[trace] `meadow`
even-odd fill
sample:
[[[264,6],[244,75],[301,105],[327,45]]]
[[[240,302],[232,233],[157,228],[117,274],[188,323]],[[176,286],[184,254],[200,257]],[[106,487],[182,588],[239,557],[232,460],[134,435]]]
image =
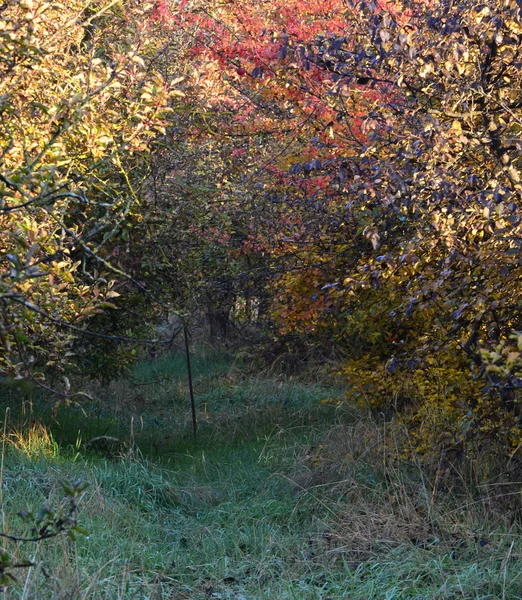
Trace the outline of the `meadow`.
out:
[[[12,570],[16,578],[0,595],[3,599],[180,599],[295,600],[517,599],[522,597],[522,539],[514,502],[519,488],[494,479],[480,481],[465,469],[445,480],[417,462],[394,455],[389,422],[352,405],[344,390],[325,375],[309,374],[296,379],[274,372],[253,373],[233,357],[206,350],[194,356],[194,383],[200,425],[197,437],[193,438],[183,356],[176,353],[140,363],[127,378],[107,385],[84,382],[95,400],[52,413],[54,400],[32,391],[2,388],[2,531],[18,535],[31,534],[19,512],[60,505],[63,498],[62,481],[80,481],[88,485],[78,504],[78,525],[87,532],[73,541],[64,535],[32,544],[3,539],[3,547],[15,561],[28,560],[34,566]]]

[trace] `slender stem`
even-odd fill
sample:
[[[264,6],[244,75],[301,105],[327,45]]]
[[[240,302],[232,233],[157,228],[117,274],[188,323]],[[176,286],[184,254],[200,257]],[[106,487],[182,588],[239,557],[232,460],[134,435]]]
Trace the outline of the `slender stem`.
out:
[[[187,367],[187,371],[192,414],[192,422],[193,434],[195,438],[197,435],[197,429],[198,427],[196,410],[194,397],[192,375],[189,346],[187,327],[184,323],[184,332],[185,346]]]
[[[3,532],[5,529],[5,514],[3,498],[3,485],[4,467],[5,449],[6,441],[8,416],[11,409],[8,406],[5,411],[4,424],[3,430],[2,445],[1,457],[0,466],[0,497],[1,511],[2,521],[1,526]],[[5,552],[5,543],[2,548]]]

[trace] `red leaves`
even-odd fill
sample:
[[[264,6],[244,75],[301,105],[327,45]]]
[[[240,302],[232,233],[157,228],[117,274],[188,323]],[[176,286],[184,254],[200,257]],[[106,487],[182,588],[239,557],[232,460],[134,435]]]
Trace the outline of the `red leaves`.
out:
[[[166,0],[156,0],[155,5],[151,13],[151,21],[155,22],[159,22],[163,24],[167,24],[173,17],[172,13],[169,9]]]

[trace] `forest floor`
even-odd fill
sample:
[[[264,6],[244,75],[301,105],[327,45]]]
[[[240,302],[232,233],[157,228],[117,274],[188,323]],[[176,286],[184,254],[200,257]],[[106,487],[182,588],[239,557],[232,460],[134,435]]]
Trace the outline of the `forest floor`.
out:
[[[100,401],[60,410],[56,420],[50,419],[51,402],[25,396],[25,406],[15,390],[2,390],[5,431],[2,454],[2,529],[21,536],[30,533],[17,512],[60,504],[62,480],[79,480],[89,484],[78,509],[78,524],[88,532],[72,542],[63,536],[29,545],[4,539],[4,548],[16,559],[30,559],[36,566],[16,571],[16,580],[0,597],[32,599],[224,599],[317,600],[495,599],[516,600],[522,597],[522,538],[520,528],[499,499],[483,493],[490,483],[459,478],[441,485],[416,463],[392,457],[386,424],[379,424],[345,401],[345,392],[333,384],[266,373],[252,376],[223,355],[202,352],[194,359],[195,385],[200,425],[197,439],[193,439],[182,355],[175,355],[141,363],[127,380],[107,385],[87,384]]]

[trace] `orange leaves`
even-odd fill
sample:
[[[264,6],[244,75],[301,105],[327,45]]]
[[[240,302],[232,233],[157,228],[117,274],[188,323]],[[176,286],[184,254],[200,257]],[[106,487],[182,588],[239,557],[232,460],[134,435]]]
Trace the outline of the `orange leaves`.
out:
[[[179,136],[189,157],[185,181],[206,177],[208,183],[191,200],[211,196],[207,211],[188,216],[202,223],[198,234],[230,261],[222,269],[235,269],[237,290],[251,273],[257,273],[279,330],[297,332],[321,344],[333,339],[346,351],[368,355],[379,374],[394,356],[404,362],[437,354],[446,343],[455,343],[474,365],[480,363],[479,343],[494,344],[519,320],[521,225],[520,91],[513,82],[521,80],[514,34],[521,22],[514,2],[490,2],[488,15],[471,2],[415,2],[406,9],[398,3],[358,3],[354,9],[340,0],[254,2],[250,0],[217,3],[200,1],[171,5],[182,31],[191,31],[193,68],[188,68],[186,85],[192,89],[189,125]]]
[[[515,0],[490,2],[485,12],[470,0],[408,3],[358,3],[353,9],[341,0],[212,2],[200,0],[171,6],[180,25],[176,31],[189,31],[193,44],[186,52],[193,60],[186,83],[192,90],[187,129],[180,114],[174,122],[186,159],[184,184],[194,193],[177,210],[195,229],[187,229],[188,246],[201,249],[196,270],[186,269],[202,290],[217,289],[225,279],[239,298],[246,287],[267,310],[278,332],[296,334],[309,345],[321,344],[353,358],[346,365],[346,377],[361,396],[380,409],[395,403],[404,413],[420,448],[452,443],[491,432],[514,417],[490,397],[477,408],[485,384],[492,396],[518,377],[519,350],[507,341],[501,352],[495,349],[520,323],[522,269],[521,156],[520,125],[522,121],[517,37],[521,19]],[[206,207],[191,212],[186,205]]]

